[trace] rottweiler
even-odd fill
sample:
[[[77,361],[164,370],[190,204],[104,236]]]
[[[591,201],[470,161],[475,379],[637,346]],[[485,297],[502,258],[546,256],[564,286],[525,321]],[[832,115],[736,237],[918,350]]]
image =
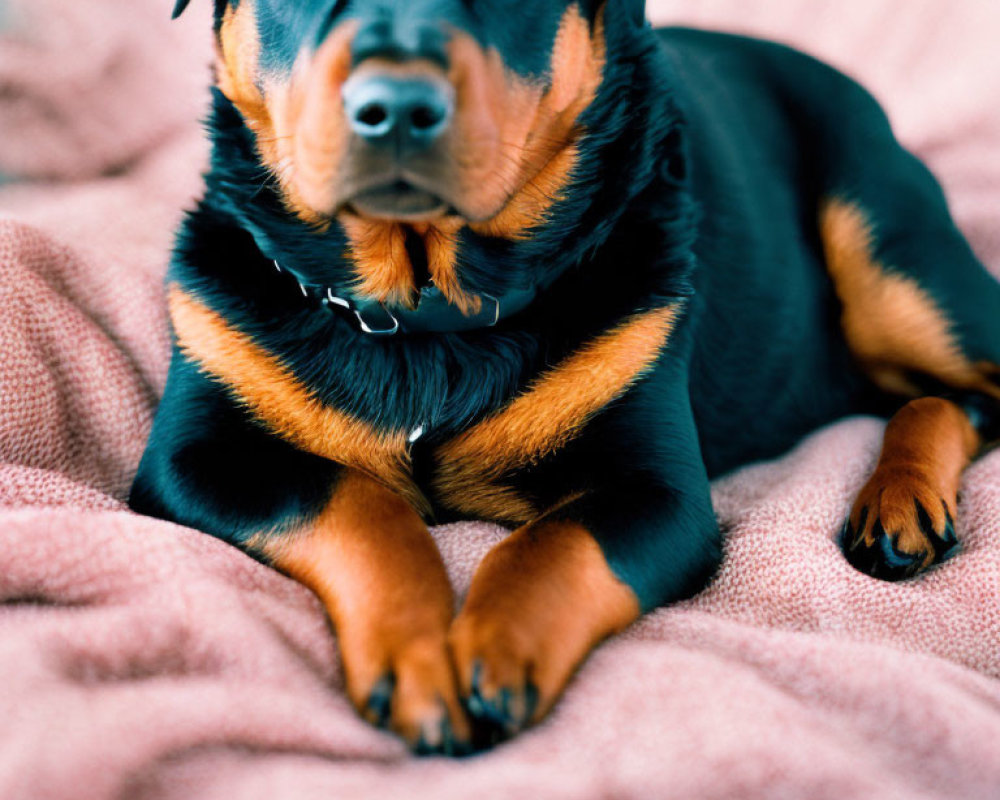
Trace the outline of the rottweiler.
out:
[[[130,497],[131,508],[217,535],[306,585],[322,599],[338,635],[347,692],[361,715],[402,735],[416,752],[457,753],[511,735],[546,716],[588,651],[648,610],[698,593],[717,569],[722,546],[708,482],[743,464],[780,455],[816,427],[856,412],[891,416],[880,459],[839,537],[849,563],[876,579],[913,577],[955,553],[956,496],[963,468],[1000,435],[1000,289],[954,225],[936,179],[895,140],[885,115],[870,95],[842,73],[782,45],[730,35],[648,25],[641,0],[214,0],[217,57],[208,126],[213,149],[203,197],[181,225],[166,283],[174,346],[166,389]],[[514,529],[480,564],[460,612],[427,524],[486,519]]]

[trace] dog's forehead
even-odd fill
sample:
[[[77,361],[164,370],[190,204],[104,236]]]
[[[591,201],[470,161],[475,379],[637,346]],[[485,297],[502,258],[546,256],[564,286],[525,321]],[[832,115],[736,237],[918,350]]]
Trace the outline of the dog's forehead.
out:
[[[524,76],[541,76],[548,73],[553,42],[564,14],[572,6],[587,7],[593,3],[574,0],[231,0],[233,7],[253,7],[260,47],[260,67],[271,72],[287,72],[303,49],[316,47],[340,25],[353,22],[360,31],[377,29],[405,39],[416,31],[437,31],[443,38],[455,32],[470,36],[484,47],[495,48],[500,54],[507,68]]]

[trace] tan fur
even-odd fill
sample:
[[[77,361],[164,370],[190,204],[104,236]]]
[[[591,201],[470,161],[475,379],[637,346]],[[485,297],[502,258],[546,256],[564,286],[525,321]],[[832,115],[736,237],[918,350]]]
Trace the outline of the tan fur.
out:
[[[578,116],[593,102],[601,82],[606,58],[603,29],[603,11],[599,17],[592,36],[587,23],[574,4],[564,14],[553,50],[551,88],[543,94],[535,86],[497,78],[502,69],[495,52],[479,80],[485,87],[502,81],[503,88],[493,88],[494,95],[506,99],[506,108],[494,108],[499,121],[498,149],[492,160],[493,174],[482,179],[470,175],[480,186],[469,185],[468,192],[478,192],[480,207],[494,206],[488,219],[473,222],[469,227],[482,235],[515,239],[525,238],[531,229],[544,223],[551,208],[560,198],[570,179],[578,157],[577,139],[584,133],[577,125]],[[507,194],[498,210],[497,195]]]
[[[681,310],[676,305],[636,315],[614,329],[598,337],[546,373],[509,405],[440,448],[435,455],[438,467],[434,480],[435,496],[447,507],[462,513],[487,518],[522,522],[532,519],[540,510],[499,481],[506,472],[536,463],[576,436],[590,418],[632,386],[654,363],[668,339]]]
[[[169,292],[170,314],[181,350],[204,370],[227,386],[234,396],[275,432],[300,449],[357,469],[374,477],[404,497],[416,508],[426,512],[427,502],[412,481],[406,431],[380,433],[365,423],[328,407],[310,393],[278,359],[255,344],[250,337],[229,326],[221,316],[175,286]]]
[[[328,208],[335,190],[334,180],[348,152],[350,132],[340,99],[341,88],[351,73],[350,46],[357,27],[356,23],[348,22],[339,26],[314,54],[304,51],[297,60],[288,87],[274,86],[271,92],[276,120],[275,133],[280,156],[278,177],[290,208],[307,222],[323,225],[329,221]]]
[[[364,715],[371,690],[390,671],[396,681],[389,724],[412,743],[431,734],[445,713],[459,738],[468,740],[467,726],[458,698],[445,640],[453,612],[452,590],[436,545],[419,516],[405,501],[362,473],[349,470],[340,480],[326,509],[303,531],[265,540],[260,550],[272,564],[313,591],[322,600],[337,631],[349,697]]]
[[[886,532],[896,536],[896,547],[904,553],[924,555],[923,567],[930,566],[935,558],[934,549],[920,525],[915,502],[919,502],[931,519],[935,531],[942,534],[947,524],[946,509],[954,521],[957,516],[957,496],[962,472],[976,454],[981,444],[980,438],[968,417],[957,405],[945,399],[926,397],[909,402],[890,422],[886,431],[881,455],[875,472],[860,493],[851,514],[851,524],[866,547],[875,545],[874,525],[880,520]],[[868,512],[864,528],[858,531],[865,508]]]
[[[339,99],[339,89],[350,73],[350,43],[357,25],[349,22],[339,27],[315,54],[303,52],[288,78],[279,80],[260,72],[258,64],[259,51],[254,4],[249,0],[226,10],[221,26],[217,47],[217,84],[233,103],[253,132],[261,161],[279,183],[286,207],[305,221],[320,228],[327,226],[330,220],[320,211],[331,189],[328,180],[344,158],[348,143],[348,130],[339,100],[333,104],[326,102],[328,91]]]
[[[268,138],[273,134],[269,112],[262,92],[257,83],[257,70],[260,48],[257,31],[254,2],[248,0],[237,7],[228,6],[224,14],[216,46],[216,77],[219,88],[241,113],[248,125],[258,137]]]
[[[355,291],[380,301],[408,307],[413,307],[416,293],[413,271],[405,245],[406,233],[402,224],[386,221],[365,219],[352,213],[342,213],[338,218],[350,242],[351,257],[357,279]]]
[[[532,229],[544,224],[553,205],[563,198],[562,192],[569,182],[578,157],[578,149],[573,144],[557,153],[513,196],[496,216],[483,222],[472,222],[469,227],[478,234],[490,237],[523,240],[529,237]]]
[[[407,230],[402,224],[389,221],[368,219],[345,211],[337,217],[348,236],[351,256],[357,277],[355,291],[383,302],[412,307],[416,298],[413,268],[405,244]],[[465,314],[476,313],[481,309],[481,300],[465,291],[457,275],[457,239],[462,223],[455,218],[446,218],[430,223],[418,223],[408,226],[421,237],[426,251],[430,276],[445,297]]]
[[[866,215],[854,204],[832,199],[821,208],[820,227],[828,269],[843,307],[842,324],[850,348],[872,379],[884,390],[905,395],[918,395],[920,391],[905,377],[908,371],[925,373],[954,388],[981,391],[1000,398],[1000,389],[987,378],[988,365],[973,364],[961,350],[951,322],[929,294],[912,279],[892,272],[873,258],[873,233]]]
[[[486,700],[493,700],[504,686],[513,692],[511,703],[515,717],[527,712],[523,688],[529,679],[538,690],[539,700],[529,721],[540,721],[555,702],[576,667],[599,641],[627,627],[640,614],[640,605],[633,591],[613,574],[595,538],[584,527],[571,522],[543,520],[518,530],[488,553],[475,574],[465,605],[452,627],[450,639],[463,693],[469,693],[475,663],[482,664],[481,691]]]
[[[463,222],[454,218],[447,218],[429,227],[424,235],[428,261],[428,268],[436,286],[449,301],[467,315],[477,313],[481,310],[482,303],[480,298],[469,294],[462,286],[458,272],[458,236]]]

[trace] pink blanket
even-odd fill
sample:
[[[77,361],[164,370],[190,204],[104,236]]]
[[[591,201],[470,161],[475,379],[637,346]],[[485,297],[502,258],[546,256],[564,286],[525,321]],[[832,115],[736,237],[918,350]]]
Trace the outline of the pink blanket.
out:
[[[99,28],[62,28],[61,61],[39,57],[57,45],[30,32],[45,9],[67,10],[66,0],[10,0],[0,37],[0,170],[64,182],[12,184],[0,191],[0,610],[0,791],[3,800],[386,798],[756,798],[983,798],[1000,797],[1000,452],[985,458],[967,473],[959,512],[964,552],[944,567],[910,584],[881,584],[849,569],[833,540],[877,453],[882,424],[872,419],[851,419],[817,433],[784,459],[746,469],[715,484],[714,496],[727,536],[725,564],[712,586],[692,602],[653,613],[591,657],[545,724],[492,752],[462,761],[411,758],[398,741],[358,720],[344,697],[335,639],[310,592],[206,535],[129,513],[123,503],[164,378],[168,350],[160,280],[178,212],[195,195],[206,148],[180,89],[205,77],[204,13],[167,28],[167,0],[130,0],[124,25],[121,0],[87,0],[88,15],[115,20],[112,37],[89,41],[89,60],[76,59],[72,41]],[[941,174],[963,227],[981,255],[1000,273],[1000,66],[994,52],[1000,6],[939,0],[869,0],[853,3],[792,0],[749,10],[741,0],[663,0],[653,8],[657,17],[761,31],[791,39],[864,77],[889,106],[903,136]],[[463,592],[475,564],[503,530],[463,523],[435,531],[457,589]],[[101,99],[106,115],[146,115],[145,129],[109,126],[95,142],[94,109],[79,107],[81,90]],[[168,84],[163,94],[131,92],[137,75]],[[68,170],[66,152],[86,141]]]

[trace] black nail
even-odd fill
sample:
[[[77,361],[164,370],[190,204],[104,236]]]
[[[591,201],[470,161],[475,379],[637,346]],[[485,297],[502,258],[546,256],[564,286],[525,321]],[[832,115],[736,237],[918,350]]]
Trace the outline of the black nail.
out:
[[[376,682],[369,695],[366,705],[366,710],[375,725],[385,728],[388,723],[391,713],[391,702],[395,684],[395,678],[392,673],[388,673]]]

